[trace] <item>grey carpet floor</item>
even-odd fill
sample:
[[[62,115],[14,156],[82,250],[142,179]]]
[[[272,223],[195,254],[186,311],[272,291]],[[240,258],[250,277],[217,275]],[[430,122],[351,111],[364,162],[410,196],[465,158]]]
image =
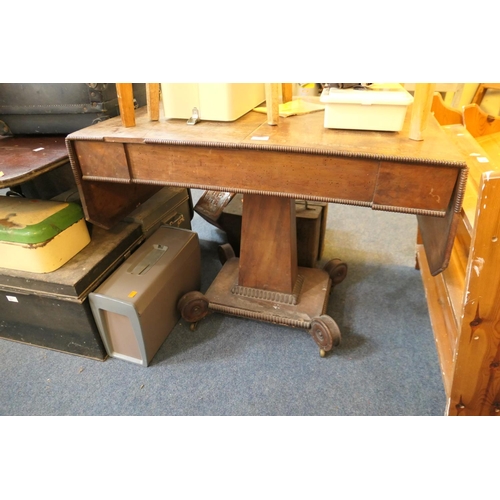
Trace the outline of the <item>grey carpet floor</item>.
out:
[[[195,332],[183,320],[178,323],[147,369],[115,358],[102,362],[0,339],[0,415],[9,416],[114,416],[439,416],[444,414],[445,397],[439,365],[420,275],[415,268],[416,217],[409,215],[375,212],[366,208],[329,204],[325,251],[320,265],[337,256],[349,264],[348,276],[330,295],[327,313],[335,319],[342,333],[342,344],[325,358],[320,358],[318,347],[306,331],[213,313],[200,322]],[[225,234],[195,215],[191,225],[199,234],[202,251],[202,291],[206,290],[221,267],[217,254],[217,247],[225,241]]]

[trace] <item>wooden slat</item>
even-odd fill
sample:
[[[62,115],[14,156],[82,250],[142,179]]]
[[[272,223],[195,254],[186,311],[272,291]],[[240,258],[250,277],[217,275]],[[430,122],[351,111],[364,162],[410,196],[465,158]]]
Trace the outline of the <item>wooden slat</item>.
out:
[[[457,351],[453,386],[449,411],[451,415],[495,415],[500,407],[498,396],[499,387],[500,329],[500,268],[498,264],[500,257],[500,172],[489,172],[483,174],[476,217],[476,223],[472,237],[474,243],[471,247],[466,277],[468,284],[466,301]]]
[[[116,83],[117,95],[120,113],[121,120],[124,127],[135,127],[135,114],[133,98],[133,88],[132,83]]]
[[[265,86],[266,99],[267,117],[267,121],[268,125],[278,125],[279,121],[279,84],[275,83],[266,83]]]
[[[284,103],[292,101],[293,97],[293,88],[291,83],[282,83],[282,102]]]
[[[245,194],[244,198],[241,236],[240,257],[239,285],[246,287],[277,291],[288,294],[292,293],[297,279],[298,267],[296,232],[295,200],[276,196],[265,196]],[[274,256],[279,255],[277,262]]]
[[[5,188],[15,186],[27,182],[40,175],[67,163],[69,159],[64,137],[60,136],[41,136],[19,137],[15,136],[0,139],[0,188]]]
[[[456,328],[449,333],[457,336],[457,330],[461,325],[461,318],[463,306],[463,301],[465,286],[465,277],[467,265],[467,259],[468,249],[462,247],[456,238],[451,255],[448,267],[443,273],[443,277],[455,321]],[[450,335],[450,344],[454,350],[458,337]]]
[[[428,306],[430,319],[432,326],[442,374],[445,391],[448,397],[452,389],[453,366],[453,350],[449,338],[458,336],[454,316],[443,279],[441,275],[435,277],[431,276],[428,265],[424,249],[422,245],[417,245],[417,256],[420,269]]]
[[[160,83],[146,83],[147,102],[148,116],[151,121],[158,121],[160,112],[159,108],[160,102]]]
[[[470,104],[463,107],[463,113],[464,125],[473,137],[477,137],[500,132],[500,117],[496,117],[486,114],[477,104]]]
[[[440,93],[436,91],[433,96],[431,111],[439,123],[441,125],[462,124],[463,120],[462,115],[460,111],[449,106],[445,103]]]

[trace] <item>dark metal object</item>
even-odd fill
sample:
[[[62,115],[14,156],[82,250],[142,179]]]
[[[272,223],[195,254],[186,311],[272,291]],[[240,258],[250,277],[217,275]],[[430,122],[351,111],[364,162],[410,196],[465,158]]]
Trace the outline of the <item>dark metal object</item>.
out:
[[[32,345],[104,361],[107,355],[91,311],[87,294],[100,284],[140,243],[144,238],[140,225],[122,223],[112,232],[95,227],[91,231],[91,243],[66,264],[54,272],[43,274],[4,269],[0,269],[0,337]]]
[[[119,108],[115,83],[92,84],[86,83],[0,83],[0,118],[8,128],[11,134],[67,134],[115,116],[119,115]],[[133,84],[135,107],[146,106],[146,87],[144,83]]]

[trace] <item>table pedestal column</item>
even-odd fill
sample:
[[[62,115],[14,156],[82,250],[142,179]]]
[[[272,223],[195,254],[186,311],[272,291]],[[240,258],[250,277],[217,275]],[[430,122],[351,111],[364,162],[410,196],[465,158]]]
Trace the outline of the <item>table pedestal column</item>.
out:
[[[331,286],[343,280],[347,271],[347,266],[336,259],[328,263],[324,269],[301,267],[297,266],[297,253],[295,207],[294,200],[275,196],[253,195],[245,194],[243,202],[242,229],[240,257],[236,258],[229,252],[225,257],[223,267],[205,294],[190,292],[180,300],[179,305],[183,318],[194,324],[211,310],[226,314],[274,323],[308,330],[318,345],[322,356],[340,342],[340,332],[334,320],[325,314]]]

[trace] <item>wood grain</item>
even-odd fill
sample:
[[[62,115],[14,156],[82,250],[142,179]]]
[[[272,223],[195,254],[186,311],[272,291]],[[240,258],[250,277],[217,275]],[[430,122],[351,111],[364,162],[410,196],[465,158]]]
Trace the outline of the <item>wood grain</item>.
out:
[[[463,209],[460,213],[453,215],[459,220],[449,265],[443,273],[435,277],[430,276],[426,258],[419,247],[418,256],[445,387],[448,400],[446,414],[463,416],[500,415],[500,309],[500,268],[498,264],[500,257],[500,165],[487,155],[462,125],[451,125],[443,127],[467,159],[469,175]]]
[[[280,91],[278,83],[266,83],[265,86],[266,101],[267,115],[267,121],[268,125],[278,125],[279,121],[279,91]]]
[[[135,114],[133,96],[133,87],[132,83],[116,83],[117,95],[120,113],[120,117],[122,121],[123,126],[128,127],[135,127]]]
[[[473,137],[478,137],[500,132],[500,117],[496,117],[486,114],[477,104],[470,104],[463,107],[463,114],[464,124]]]
[[[500,257],[500,173],[484,174],[476,216],[476,222],[472,238],[474,244],[470,250],[469,261],[466,273],[467,295],[464,305],[462,328],[457,353],[454,375],[454,382],[451,394],[450,414],[485,415],[496,415],[500,409],[500,307],[500,268],[498,264]]]
[[[6,137],[0,139],[0,173],[0,188],[12,187],[28,181],[44,173],[54,169],[64,164],[68,163],[69,160],[64,137],[56,136],[33,136],[29,137]]]
[[[107,145],[118,144],[124,145],[130,179],[126,179],[124,168],[117,182],[165,185],[290,198],[316,201],[353,204],[380,209],[444,218],[444,231],[430,231],[425,244],[426,249],[434,247],[436,238],[445,250],[450,248],[449,241],[454,237],[451,213],[461,201],[463,187],[455,181],[466,166],[463,155],[442,130],[434,117],[429,116],[425,141],[408,140],[410,121],[408,115],[402,133],[336,130],[324,129],[322,112],[282,119],[278,127],[270,127],[265,116],[251,111],[235,122],[202,122],[193,127],[186,126],[184,121],[163,119],[152,123],[141,109],[137,114],[137,127],[124,128],[119,120],[111,119],[70,135],[68,142],[100,142]],[[82,180],[89,182],[110,181],[109,177],[98,175],[85,175]],[[84,157],[79,157],[75,168],[81,172],[91,172]],[[449,257],[445,254],[440,267],[431,259],[433,272],[439,272]]]
[[[160,83],[147,83],[146,86],[147,106],[149,119],[152,121],[158,121],[160,116],[160,108],[159,110],[160,102]]]
[[[295,201],[279,197],[252,195],[248,194],[244,196],[240,253],[239,279],[238,284],[242,286],[291,294],[297,278],[298,265],[297,254]]]
[[[459,110],[447,105],[439,92],[435,92],[433,95],[431,110],[432,113],[439,123],[440,125],[463,124],[463,119],[462,114]]]
[[[282,102],[285,103],[292,101],[293,97],[293,88],[292,83],[282,83]]]

